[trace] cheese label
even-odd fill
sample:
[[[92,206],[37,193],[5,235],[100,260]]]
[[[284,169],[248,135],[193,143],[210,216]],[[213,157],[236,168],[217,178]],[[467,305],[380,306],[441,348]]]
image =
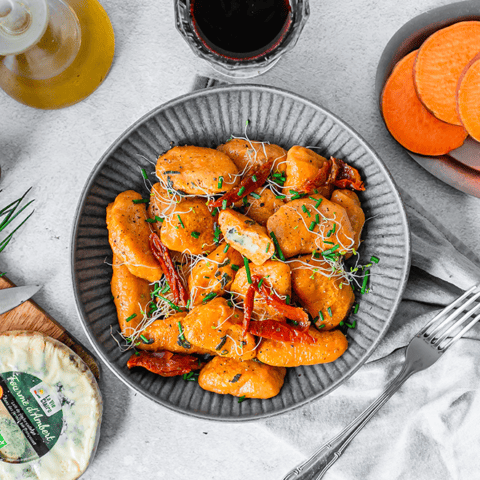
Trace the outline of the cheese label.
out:
[[[62,406],[55,389],[33,375],[21,372],[6,372],[0,374],[0,461],[11,463],[25,463],[44,456],[54,447],[60,436],[63,425],[63,415]]]

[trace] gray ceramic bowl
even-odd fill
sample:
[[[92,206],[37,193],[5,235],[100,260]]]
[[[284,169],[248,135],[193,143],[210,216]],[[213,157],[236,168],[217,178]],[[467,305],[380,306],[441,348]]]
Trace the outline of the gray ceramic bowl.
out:
[[[72,270],[74,289],[78,311],[88,336],[99,356],[124,383],[158,403],[178,412],[214,420],[241,421],[262,418],[288,411],[327,394],[355,372],[368,358],[388,328],[403,293],[409,269],[410,250],[408,225],[400,197],[385,166],[363,139],[334,115],[315,104],[292,93],[273,88],[250,85],[237,85],[207,89],[185,95],[153,110],[128,129],[107,151],[95,167],[87,182],[77,208],[72,239]],[[107,205],[123,190],[133,189],[146,195],[140,168],[153,172],[157,157],[173,145],[191,144],[212,147],[224,142],[232,135],[243,135],[247,118],[249,138],[278,144],[286,148],[296,145],[319,147],[318,152],[326,156],[334,155],[357,167],[365,180],[366,191],[359,194],[368,220],[365,227],[360,252],[366,262],[372,254],[380,258],[380,263],[372,267],[371,292],[360,297],[360,308],[356,316],[357,328],[348,330],[349,347],[346,353],[333,364],[289,368],[285,383],[279,395],[270,400],[249,400],[238,404],[238,399],[229,395],[219,395],[204,391],[196,383],[184,381],[181,377],[163,378],[142,369],[127,370],[126,363],[130,354],[120,352],[110,333],[110,327],[117,328],[117,317],[110,290],[111,268],[105,260],[110,263],[112,253],[109,245],[105,218]]]

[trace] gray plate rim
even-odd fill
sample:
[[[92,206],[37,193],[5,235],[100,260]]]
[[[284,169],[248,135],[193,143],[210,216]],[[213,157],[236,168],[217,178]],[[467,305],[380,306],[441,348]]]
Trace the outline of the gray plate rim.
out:
[[[404,205],[397,187],[391,175],[380,158],[366,141],[348,125],[329,110],[306,98],[295,93],[276,87],[251,84],[234,84],[236,85],[217,86],[184,94],[156,107],[144,115],[121,134],[105,152],[95,165],[86,181],[79,198],[76,209],[71,234],[70,271],[76,309],[84,331],[95,352],[117,378],[135,392],[140,393],[154,402],[177,413],[205,420],[235,423],[258,420],[273,417],[297,409],[330,393],[354,374],[366,361],[371,355],[387,331],[398,308],[406,286],[411,263],[411,238],[409,225]],[[80,298],[79,290],[75,280],[75,253],[77,245],[77,233],[81,216],[86,199],[93,182],[110,155],[140,125],[154,116],[161,111],[172,107],[187,100],[207,96],[215,92],[229,90],[258,90],[281,95],[306,104],[332,119],[340,125],[353,137],[360,142],[375,160],[383,173],[397,202],[405,234],[406,261],[401,276],[401,287],[398,291],[395,300],[395,305],[378,336],[365,353],[351,369],[323,391],[312,397],[273,412],[256,415],[246,415],[239,418],[226,418],[187,410],[165,403],[126,378],[115,368],[103,354],[91,332],[83,315],[84,311]]]

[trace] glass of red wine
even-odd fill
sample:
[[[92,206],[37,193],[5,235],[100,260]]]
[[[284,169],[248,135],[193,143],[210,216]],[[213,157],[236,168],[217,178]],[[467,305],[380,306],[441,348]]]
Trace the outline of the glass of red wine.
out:
[[[309,7],[308,0],[175,0],[176,26],[195,54],[209,62],[215,70],[229,77],[242,78],[253,77],[264,73],[276,64],[282,55],[294,47],[309,16]]]

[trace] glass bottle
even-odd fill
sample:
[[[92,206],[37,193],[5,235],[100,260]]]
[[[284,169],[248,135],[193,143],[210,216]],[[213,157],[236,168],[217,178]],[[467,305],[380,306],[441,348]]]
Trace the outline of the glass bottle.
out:
[[[0,87],[15,100],[30,106],[43,109],[55,109],[69,106],[78,102],[90,95],[104,80],[112,64],[115,46],[113,29],[105,11],[97,0],[0,0]]]

